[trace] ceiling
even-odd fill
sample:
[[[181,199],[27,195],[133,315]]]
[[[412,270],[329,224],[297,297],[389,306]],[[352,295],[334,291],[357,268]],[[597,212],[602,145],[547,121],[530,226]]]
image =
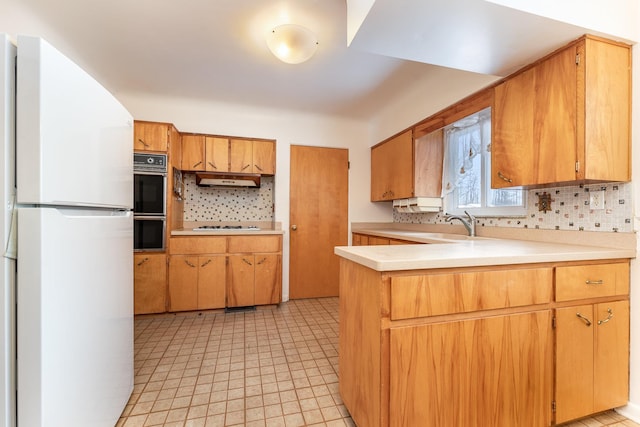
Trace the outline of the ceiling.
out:
[[[503,75],[582,34],[586,29],[539,17],[482,0],[365,0],[373,4],[351,42],[347,47],[347,2],[343,0],[117,0],[104,1],[71,0],[2,0],[4,10],[0,22],[2,31],[40,35],[84,67],[115,94],[155,94],[366,119],[371,117],[395,96],[410,91],[415,82],[437,75],[444,85],[455,85],[455,81],[447,79],[442,67],[457,68],[473,74]],[[265,36],[274,26],[287,22],[304,25],[316,32],[319,42],[317,54],[305,64],[292,65],[280,62],[267,50]]]

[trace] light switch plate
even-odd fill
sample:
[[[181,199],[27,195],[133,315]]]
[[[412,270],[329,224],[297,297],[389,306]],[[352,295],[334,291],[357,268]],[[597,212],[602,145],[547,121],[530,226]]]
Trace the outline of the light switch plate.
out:
[[[605,203],[604,196],[605,192],[604,190],[600,190],[598,191],[592,191],[589,193],[590,195],[589,203],[590,209],[595,210],[600,210],[605,208]]]

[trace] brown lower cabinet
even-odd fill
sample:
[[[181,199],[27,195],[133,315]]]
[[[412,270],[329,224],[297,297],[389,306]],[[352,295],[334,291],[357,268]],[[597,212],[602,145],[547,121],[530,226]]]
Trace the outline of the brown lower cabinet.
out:
[[[136,253],[134,256],[134,314],[141,314],[160,313],[166,311],[166,290],[167,276],[166,255],[163,253],[159,254],[145,253]]]
[[[272,304],[277,304],[281,302],[282,275],[281,256],[282,239],[280,235],[263,235],[261,236],[183,236],[171,238],[169,265],[169,311],[183,311]]]
[[[629,314],[629,261],[625,260],[554,263],[527,265],[474,267],[449,269],[380,272],[341,258],[340,284],[339,387],[341,396],[355,423],[372,427],[428,425],[432,427],[465,426],[504,426],[535,427],[555,425],[625,404],[628,398]]]

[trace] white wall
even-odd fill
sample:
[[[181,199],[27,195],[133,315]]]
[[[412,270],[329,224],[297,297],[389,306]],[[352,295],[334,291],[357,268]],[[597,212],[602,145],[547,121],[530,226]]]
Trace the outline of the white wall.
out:
[[[370,156],[367,123],[335,117],[326,117],[272,109],[263,109],[220,103],[134,94],[121,94],[115,94],[136,119],[174,123],[179,131],[276,139],[276,171],[274,195],[275,199],[275,221],[281,222],[284,230],[283,247],[283,298],[287,301],[289,293],[288,278],[289,258],[289,170],[291,145],[318,146],[349,149],[351,168],[349,176],[349,224],[353,221],[391,221],[391,211],[374,206],[369,200],[370,188],[369,176]]]

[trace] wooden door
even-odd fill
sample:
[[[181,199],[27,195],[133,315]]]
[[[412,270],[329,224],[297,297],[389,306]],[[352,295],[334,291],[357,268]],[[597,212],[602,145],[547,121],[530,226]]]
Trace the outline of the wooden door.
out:
[[[275,141],[261,140],[253,140],[253,168],[252,172],[264,175],[275,175],[275,157],[276,159]]]
[[[176,311],[197,310],[197,305],[198,262],[198,256],[174,255],[170,257],[169,268],[169,300],[170,311]]]
[[[551,406],[553,346],[550,310],[531,313],[390,329],[389,375],[390,381],[389,426],[508,426],[533,427],[551,425]]]
[[[348,242],[348,150],[335,148],[291,146],[290,179],[290,258],[289,281],[290,295],[291,299],[336,296],[339,292],[339,259],[334,253],[334,246],[346,246]]]
[[[134,121],[134,150],[145,151],[155,151],[166,152],[168,149],[168,135],[169,125],[165,123],[144,122]]]
[[[595,324],[592,305],[583,305],[557,309],[556,311],[556,423],[561,423],[593,413],[593,372],[594,360],[593,356]]]
[[[255,254],[255,305],[276,304],[281,303],[281,256],[278,254]]]
[[[166,254],[155,254],[139,253],[134,255],[134,314],[160,313],[166,311],[166,285],[167,281],[166,272]]]
[[[206,137],[205,142],[205,168],[207,171],[224,172],[229,172],[229,140],[226,138]]]
[[[205,171],[205,137],[202,135],[182,135],[182,169],[189,171]]]
[[[255,262],[253,254],[241,254],[237,255],[230,255],[228,258],[226,299],[227,297],[226,307],[242,307],[255,305],[255,293],[254,289],[255,279]]]
[[[229,144],[230,150],[230,172],[248,173],[252,173],[253,155],[253,143],[251,140],[231,139]]]
[[[625,405],[628,401],[629,385],[629,301],[618,301],[609,303],[602,303],[595,306],[594,380],[594,405],[593,412],[598,412]]]
[[[224,308],[225,304],[226,280],[226,259],[224,255],[211,255],[209,256],[202,256],[198,257],[197,301],[198,309],[205,309]]]

